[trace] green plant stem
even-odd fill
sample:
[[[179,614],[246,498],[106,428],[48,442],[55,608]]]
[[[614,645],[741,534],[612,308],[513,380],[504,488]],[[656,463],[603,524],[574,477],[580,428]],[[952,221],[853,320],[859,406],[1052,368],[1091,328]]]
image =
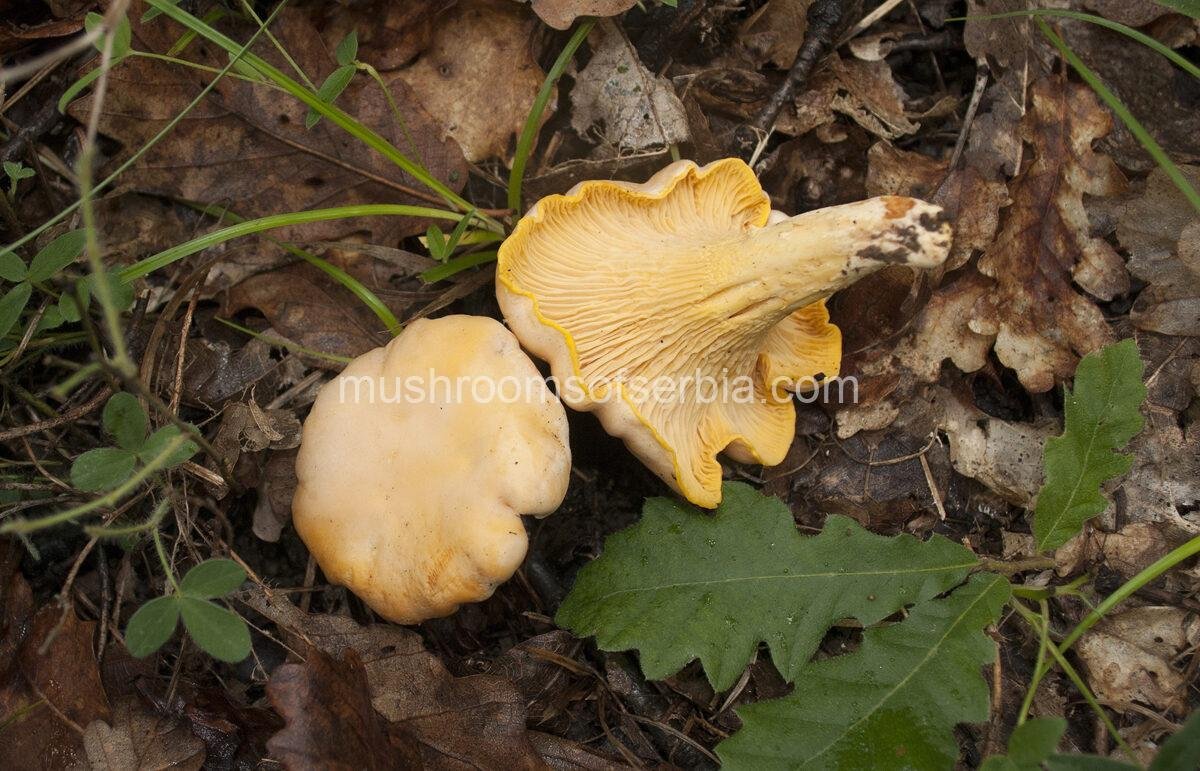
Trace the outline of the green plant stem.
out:
[[[180,588],[169,561],[162,539],[159,529],[156,527],[151,530],[151,534],[155,549],[166,576],[172,588],[174,594],[180,594]]]
[[[308,88],[314,91],[318,88],[296,62],[286,49],[263,22],[248,0],[241,0],[241,4],[244,10],[255,22],[264,27],[265,35],[279,53],[292,69],[301,79]]]
[[[1079,673],[1065,658],[1058,645],[1049,639],[1048,631],[1043,630],[1042,620],[1035,614],[1018,601],[1010,604],[1030,626],[1046,637],[1046,649],[1056,661],[1106,727],[1113,739],[1131,760],[1135,759],[1132,750],[1120,734]],[[1031,683],[1030,694],[1036,690],[1036,685]],[[1049,626],[1048,613],[1044,625]]]
[[[512,167],[510,172],[507,196],[508,207],[519,217],[521,211],[523,177],[541,124],[541,120],[555,86],[577,50],[587,37],[594,25],[594,19],[585,19],[576,29],[549,70],[536,96],[518,141]]]
[[[996,14],[978,15],[948,19],[945,21],[978,21],[997,20],[1021,17],[1049,17],[1066,18],[1098,25],[1120,33],[1144,45],[1170,61],[1194,77],[1200,79],[1200,68],[1172,49],[1154,38],[1128,26],[1097,15],[1068,10],[1052,9],[1033,9]]]
[[[417,148],[403,115],[390,90],[376,69],[371,64],[355,60],[355,68],[366,73],[379,87],[383,93],[394,118],[408,145],[410,151],[415,155],[419,155]]]
[[[94,537],[120,537],[132,535],[149,530],[158,526],[164,518],[170,502],[169,498],[163,498],[156,506],[151,515],[143,522],[137,524],[119,527],[99,525],[93,526],[84,526],[84,532]]]
[[[121,318],[121,310],[118,306],[108,279],[99,244],[94,209],[92,202],[93,191],[91,182],[92,152],[89,147],[80,157],[77,169],[81,195],[82,215],[85,234],[85,251],[93,279],[92,291],[101,308],[105,325],[113,350],[110,362],[114,369],[126,377],[130,376],[137,370],[127,350]],[[102,349],[99,354],[103,356]]]
[[[158,61],[184,67],[211,74],[218,75],[222,73],[222,69],[201,64],[177,57],[145,51],[131,50],[127,56]],[[260,79],[249,77],[240,73],[228,72],[223,76],[232,78],[255,85],[262,85],[282,92],[283,90],[273,83],[265,82]]]
[[[129,266],[120,272],[120,278],[127,283],[192,254],[236,238],[285,226],[365,216],[409,216],[457,221],[462,215],[444,210],[426,207],[392,204],[364,204],[274,215],[245,221],[204,235],[162,251]]]
[[[464,213],[474,207],[431,174],[422,166],[407,157],[384,138],[335,106],[324,101],[312,90],[306,88],[255,54],[245,53],[241,59],[247,66],[283,88],[287,92],[342,129],[382,155],[443,198],[447,203]],[[231,53],[243,49],[235,41],[181,8],[163,0],[147,0],[147,4],[157,9],[173,20],[196,32],[208,40]],[[486,228],[502,232],[502,225],[486,215],[477,212],[477,217]]]
[[[141,469],[122,484],[106,494],[81,505],[64,510],[48,516],[32,520],[19,519],[0,525],[0,535],[14,534],[23,536],[45,528],[68,522],[92,511],[115,503],[160,469],[173,452],[188,439],[188,434],[180,434],[165,445],[163,450]]]
[[[497,251],[485,251],[461,255],[421,273],[419,278],[428,283],[436,283],[469,268],[495,261],[497,257]]]
[[[1039,608],[1041,619],[1041,626],[1039,632],[1039,646],[1036,658],[1035,671],[1041,668],[1045,660],[1049,641],[1049,613],[1048,604],[1045,599],[1039,599]],[[1020,708],[1017,719],[1017,726],[1025,722],[1035,696],[1036,688],[1031,686],[1027,691]]]
[[[1175,164],[1157,142],[1116,96],[1090,68],[1077,56],[1048,24],[1040,18],[1033,18],[1045,36],[1053,43],[1060,53],[1082,78],[1121,120],[1163,171],[1198,212],[1200,212],[1200,194],[1183,175]]]
[[[93,188],[94,193],[103,190],[137,162],[154,146],[172,131],[216,86],[221,79],[236,67],[241,58],[257,40],[266,27],[260,27],[236,52],[231,55],[229,63],[175,116],[153,137]],[[24,236],[4,247],[1,251],[13,251],[33,239],[70,215],[80,208],[82,201],[76,201]],[[283,0],[272,12],[265,23],[269,25],[286,4],[288,0]]]

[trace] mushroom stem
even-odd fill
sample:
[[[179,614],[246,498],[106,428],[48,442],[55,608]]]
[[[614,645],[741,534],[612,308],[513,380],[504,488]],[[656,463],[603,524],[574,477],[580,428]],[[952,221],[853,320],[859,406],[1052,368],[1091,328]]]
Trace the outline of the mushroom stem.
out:
[[[765,227],[748,229],[742,237],[744,241],[727,275],[713,277],[727,288],[710,294],[709,299],[720,303],[722,316],[762,330],[770,327],[794,311],[818,301],[889,264],[925,268],[938,267],[947,257],[951,239],[950,225],[940,207],[912,198],[885,196],[788,217],[775,212]]]

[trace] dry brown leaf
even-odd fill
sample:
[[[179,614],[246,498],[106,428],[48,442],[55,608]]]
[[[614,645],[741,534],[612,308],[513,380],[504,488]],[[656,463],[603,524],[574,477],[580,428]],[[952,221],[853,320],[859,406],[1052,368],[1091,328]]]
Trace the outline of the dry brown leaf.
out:
[[[1170,8],[1153,0],[1084,0],[1085,7],[1106,18],[1135,28],[1143,26],[1159,18],[1172,12]]]
[[[873,135],[881,138],[892,139],[916,132],[921,127],[908,119],[905,108],[906,94],[894,79],[891,68],[885,61],[865,61],[854,59],[845,59],[834,55],[829,58],[829,64],[841,87],[831,106],[836,111],[845,114]]]
[[[262,312],[274,328],[287,338],[312,351],[350,357],[356,356],[387,342],[387,334],[380,319],[352,294],[318,269],[306,263],[299,263],[247,278],[229,290],[224,313],[232,315],[251,307]],[[318,360],[324,366],[341,366],[325,360]]]
[[[770,0],[746,21],[739,36],[739,43],[748,49],[756,66],[760,68],[763,63],[769,62],[782,71],[789,69],[795,59],[807,28],[807,11],[813,0]]]
[[[1123,191],[1124,179],[1112,160],[1093,151],[1091,143],[1107,133],[1113,120],[1089,88],[1058,77],[1045,77],[1032,86],[1032,107],[1023,124],[1024,138],[1033,146],[1033,160],[1011,187],[1012,204],[993,246],[979,260],[979,271],[996,280],[996,290],[978,304],[970,327],[981,335],[996,335],[995,350],[1002,363],[1016,371],[1022,384],[1031,392],[1044,392],[1072,374],[1079,357],[1112,341],[1113,336],[1099,308],[1073,285],[1105,301],[1129,290],[1123,259],[1106,242],[1091,235],[1082,195],[1111,195]]]
[[[476,162],[495,157],[506,158],[511,138],[521,131],[544,77],[530,41],[537,22],[527,11],[509,0],[461,0],[455,8],[439,17],[435,34],[429,46],[412,65],[387,78],[403,81],[413,92],[418,102],[442,123],[444,133],[457,141],[469,161]]]
[[[1129,271],[1150,285],[1139,294],[1129,315],[1138,328],[1171,335],[1200,336],[1200,221],[1195,210],[1162,170],[1156,169],[1148,175],[1143,189],[1107,204],[1107,208],[1116,219],[1118,241],[1130,254]],[[1180,170],[1193,185],[1200,185],[1200,166],[1181,166]]]
[[[544,763],[526,735],[524,697],[510,681],[490,675],[453,677],[436,657],[426,651],[419,636],[398,626],[379,624],[363,628],[347,617],[326,615],[305,615],[279,597],[271,601],[253,593],[246,598],[248,604],[294,634],[334,657],[351,653],[361,661],[374,710],[417,743],[425,768],[488,768],[502,762],[505,768],[521,769],[543,768]]]
[[[594,133],[599,135],[605,145],[635,152],[687,141],[690,135],[685,110],[669,81],[648,71],[638,58],[636,51],[614,23],[600,23],[592,34],[593,56],[578,75],[571,93],[572,114],[571,127],[582,137],[591,138]]]
[[[113,708],[111,723],[98,720],[87,726],[82,739],[93,771],[158,771],[162,769],[177,769],[181,771],[196,771],[204,766],[206,755],[204,743],[175,718],[158,715],[146,708],[137,697],[129,696],[118,699]]]
[[[1023,70],[1028,66],[1031,77],[1048,71],[1050,63],[1056,58],[1053,49],[1038,31],[1033,21],[1029,18],[1015,17],[996,19],[970,18],[1003,14],[1045,5],[1044,1],[1031,3],[1026,0],[966,0],[967,19],[963,29],[963,40],[968,53],[976,60],[991,59],[1004,69]]]
[[[139,190],[208,203],[232,206],[239,215],[251,217],[337,205],[388,202],[429,203],[404,194],[388,183],[420,188],[421,184],[325,119],[308,131],[303,124],[308,107],[278,90],[229,77],[222,80],[208,97],[122,177],[125,182]],[[185,67],[132,56],[114,68],[100,118],[100,131],[118,140],[128,153],[141,147],[183,109],[211,76]],[[407,133],[398,125],[378,85],[366,77],[355,78],[337,103],[456,190],[466,183],[466,166],[457,144],[444,138],[437,122],[422,109],[405,86],[393,82],[393,93],[405,118]],[[306,14],[290,8],[283,11],[271,30],[309,76],[319,82],[336,66]],[[320,223],[277,230],[275,234],[286,239],[332,239],[356,232],[371,233],[374,241],[386,243],[424,229],[424,224],[410,218],[386,217]],[[134,23],[134,46],[140,49],[163,53],[177,40],[183,29],[164,17],[145,24]],[[228,62],[224,54],[206,45],[194,42],[183,54],[207,66],[222,67]],[[88,96],[70,107],[71,115],[85,121],[92,102]],[[265,39],[255,50],[271,61],[279,56]],[[143,9],[138,2],[131,11],[131,19],[139,19]],[[241,39],[249,35],[243,28],[233,33]],[[285,71],[291,70],[284,62],[275,62]]]
[[[1084,22],[1068,22],[1062,26],[1064,40],[1114,93],[1133,115],[1137,117],[1175,163],[1200,163],[1200,133],[1197,129],[1196,106],[1200,101],[1200,81],[1185,74],[1157,52],[1143,45],[1132,45],[1123,34]],[[1122,122],[1117,122],[1110,137],[1105,140],[1104,149],[1125,168],[1145,170],[1157,169],[1157,164]]]
[[[75,768],[88,762],[81,731],[95,720],[110,720],[110,709],[92,647],[97,624],[79,620],[72,609],[65,610],[56,603],[44,604],[31,619],[28,614],[34,610],[28,587],[14,566],[14,573],[5,577],[0,631],[0,651],[13,653],[0,661],[0,723],[4,728],[0,749],[0,768]]]
[[[1180,608],[1149,605],[1108,616],[1080,639],[1074,649],[1090,675],[1088,681],[1101,702],[1125,709],[1138,702],[1157,710],[1171,710],[1183,707],[1186,686],[1185,677],[1172,666],[1172,660],[1182,651],[1200,642],[1200,625],[1195,615]]]
[[[313,23],[321,32],[327,52],[333,52],[340,41],[353,30],[359,41],[359,59],[370,64],[382,73],[396,69],[409,63],[430,44],[437,28],[442,22],[441,15],[456,6],[457,0],[405,0],[401,3],[390,0],[359,0],[351,3],[320,3],[312,5]]]
[[[234,469],[242,453],[256,453],[267,449],[282,450],[295,448],[300,444],[301,425],[295,414],[287,409],[262,409],[255,401],[251,401],[228,404],[222,411],[220,424],[211,442],[227,467]]]
[[[306,651],[304,664],[282,664],[273,673],[266,689],[272,705],[286,721],[286,726],[268,741],[270,755],[288,769],[327,769],[341,771],[424,768],[415,741],[403,731],[394,728],[372,707],[366,672],[354,650],[347,650],[340,661],[318,649],[311,648]]]
[[[568,29],[577,17],[584,16],[601,17],[614,16],[632,8],[638,0],[532,0],[531,4],[534,12],[549,26],[562,30]]]

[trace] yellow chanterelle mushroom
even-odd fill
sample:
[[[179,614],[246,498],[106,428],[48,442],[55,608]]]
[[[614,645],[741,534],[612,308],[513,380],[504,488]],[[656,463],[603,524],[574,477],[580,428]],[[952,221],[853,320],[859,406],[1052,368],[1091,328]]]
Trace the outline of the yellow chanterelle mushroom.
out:
[[[466,315],[415,321],[388,345],[362,355],[322,389],[306,421],[296,467],[299,482],[292,505],[295,528],[331,582],[347,586],[381,616],[401,624],[451,614],[462,603],[483,600],[516,571],[527,550],[527,538],[521,515],[543,516],[556,510],[566,492],[570,467],[566,414],[512,334],[494,319]]]
[[[509,326],[527,349],[550,363],[561,398],[572,408],[596,412],[608,432],[621,438],[644,463],[691,502],[711,508],[720,503],[720,452],[739,462],[781,463],[793,438],[795,415],[790,393],[836,376],[840,362],[840,332],[829,322],[823,299],[887,263],[928,269],[944,262],[951,242],[950,228],[940,208],[911,198],[882,197],[789,217],[771,209],[769,200],[748,165],[729,158],[700,167],[687,160],[671,164],[643,184],[585,181],[566,194],[544,197],[525,216],[499,250],[496,294]]]

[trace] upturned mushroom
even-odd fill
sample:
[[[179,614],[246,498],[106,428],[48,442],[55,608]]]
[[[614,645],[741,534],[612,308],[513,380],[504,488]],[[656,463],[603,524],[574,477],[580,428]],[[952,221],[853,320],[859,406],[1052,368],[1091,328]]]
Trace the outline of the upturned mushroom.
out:
[[[292,505],[295,528],[330,581],[348,587],[381,616],[397,623],[415,623],[454,612],[460,604],[485,599],[519,567],[528,547],[522,515],[544,516],[555,511],[565,495],[571,467],[565,411],[512,334],[494,319],[467,315],[415,321],[386,346],[361,355],[322,389],[306,421],[296,465],[298,484]]]
[[[547,196],[530,209],[498,251],[497,296],[506,321],[527,350],[549,362],[562,400],[575,409],[596,412],[604,426],[685,499],[710,508],[720,504],[721,451],[735,461],[775,465],[783,460],[793,438],[795,415],[791,394],[838,375],[841,333],[829,320],[823,298],[888,264],[930,269],[944,262],[951,242],[950,228],[940,208],[916,199],[888,196],[791,216],[775,212],[751,169],[738,159],[725,159],[700,167],[689,161],[674,162],[644,183],[585,181],[564,195]]]

